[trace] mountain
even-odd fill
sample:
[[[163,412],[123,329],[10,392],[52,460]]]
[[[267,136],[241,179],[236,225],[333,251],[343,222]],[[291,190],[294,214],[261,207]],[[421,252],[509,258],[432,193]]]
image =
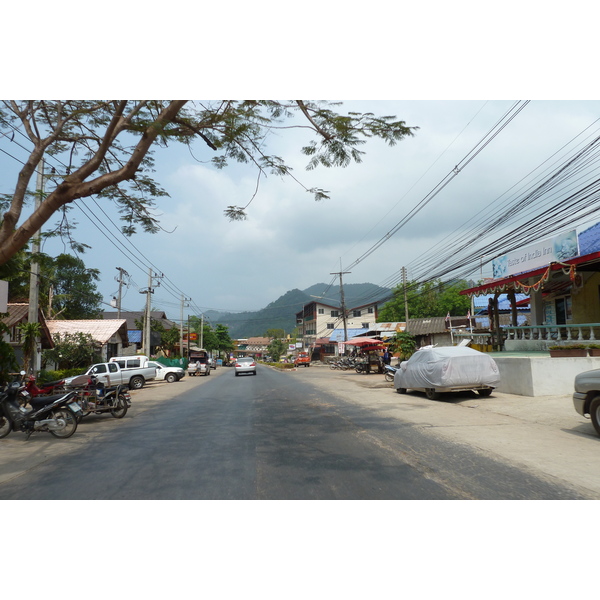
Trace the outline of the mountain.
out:
[[[268,329],[282,329],[287,333],[291,333],[296,326],[295,315],[306,304],[317,299],[312,296],[324,297],[322,301],[333,306],[340,306],[340,286],[330,286],[320,283],[303,290],[295,289],[289,291],[263,309],[238,313],[225,313],[211,310],[206,312],[205,316],[213,326],[219,323],[228,326],[230,336],[234,339],[244,338],[264,335]],[[348,309],[375,301],[389,298],[392,293],[390,289],[367,283],[360,284],[344,284],[345,305]]]

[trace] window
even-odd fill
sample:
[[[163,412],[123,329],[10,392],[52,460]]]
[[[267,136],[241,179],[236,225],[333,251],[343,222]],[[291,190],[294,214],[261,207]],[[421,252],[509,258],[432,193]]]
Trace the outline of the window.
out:
[[[333,330],[334,328],[334,324],[332,323],[327,323],[327,329],[329,329]]]
[[[362,313],[361,314],[361,310],[354,310],[353,312],[353,316],[356,317],[360,317]]]
[[[368,314],[372,314],[374,313],[374,309],[373,307],[369,307],[368,310]]]
[[[109,362],[108,367],[109,372],[114,373],[118,372],[117,364],[115,363],[110,363]]]
[[[324,315],[325,313],[325,312],[324,308],[319,308],[318,310],[318,314],[320,315]]]
[[[368,323],[362,323],[362,328],[369,329],[371,325]]]
[[[332,310],[331,313],[331,317],[339,317],[339,311],[337,310]]]

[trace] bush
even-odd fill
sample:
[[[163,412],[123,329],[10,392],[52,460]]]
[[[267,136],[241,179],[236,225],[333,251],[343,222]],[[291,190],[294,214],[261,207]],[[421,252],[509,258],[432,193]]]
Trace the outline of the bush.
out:
[[[37,378],[37,383],[44,383],[52,381],[57,381],[65,378],[82,374],[88,369],[86,368],[69,368],[71,369],[53,370],[41,370]]]

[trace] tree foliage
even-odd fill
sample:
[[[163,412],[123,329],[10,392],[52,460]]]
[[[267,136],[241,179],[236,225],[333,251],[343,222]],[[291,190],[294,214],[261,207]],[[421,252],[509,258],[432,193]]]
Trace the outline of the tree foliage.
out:
[[[2,199],[5,209],[0,225],[0,264],[4,264],[28,243],[31,237],[58,212],[62,217],[56,229],[70,241],[73,248],[82,249],[71,237],[72,225],[68,219],[68,207],[72,202],[93,196],[116,204],[121,214],[123,233],[131,235],[139,228],[149,232],[157,232],[161,225],[153,211],[155,200],[168,195],[152,177],[153,161],[152,149],[156,144],[167,145],[173,141],[184,143],[197,153],[196,142],[209,149],[213,166],[223,169],[231,160],[256,166],[258,179],[269,174],[291,177],[301,185],[281,156],[267,154],[265,140],[269,131],[303,127],[313,137],[301,149],[308,158],[307,168],[346,166],[352,161],[361,162],[363,151],[359,149],[369,138],[376,137],[391,145],[414,133],[415,129],[391,116],[376,117],[371,113],[338,114],[333,103],[302,101],[223,101],[203,102],[146,100],[43,101],[4,101],[0,106],[0,133],[10,136],[22,136],[30,151],[16,181],[12,197]],[[38,165],[44,157],[53,170],[45,187],[46,195],[39,207],[23,214]],[[245,219],[246,206],[231,205],[224,210],[229,219]],[[318,200],[328,198],[328,192],[319,188],[305,189]],[[299,124],[292,120],[296,115],[301,119]]]
[[[3,384],[9,381],[10,373],[14,373],[18,369],[18,365],[13,347],[11,346],[9,342],[4,341],[4,337],[10,335],[10,330],[4,322],[0,321],[0,384]],[[8,316],[6,312],[0,315],[0,316],[4,317]]]
[[[66,369],[78,367],[86,367],[93,363],[95,359],[99,359],[99,349],[91,334],[80,333],[72,333],[56,334],[53,336],[54,348],[46,350],[42,353],[42,359],[44,363],[51,362],[55,363],[59,369]]]
[[[267,348],[267,352],[270,357],[272,362],[279,362],[280,358],[286,351],[286,344],[280,339],[276,338],[271,341]]]
[[[23,354],[23,370],[29,373],[31,359],[36,349],[37,340],[41,332],[41,325],[37,322],[24,322],[17,325],[21,333],[21,339]]]
[[[451,316],[465,316],[470,307],[470,300],[468,296],[460,295],[460,291],[469,287],[468,281],[460,280],[448,284],[438,280],[424,283],[412,282],[407,283],[407,301],[409,318],[445,317],[449,312]],[[405,321],[404,285],[400,284],[393,290],[393,298],[385,304],[379,313],[378,321],[383,322]]]
[[[72,320],[100,318],[101,314],[100,305],[103,296],[97,290],[96,283],[100,277],[99,270],[87,268],[82,259],[66,254],[61,254],[52,261],[53,272],[52,283],[53,295],[51,318],[56,318]]]

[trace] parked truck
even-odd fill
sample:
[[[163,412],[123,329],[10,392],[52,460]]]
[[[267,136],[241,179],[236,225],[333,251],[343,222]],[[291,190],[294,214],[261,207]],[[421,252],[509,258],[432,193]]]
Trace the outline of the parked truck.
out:
[[[127,385],[130,389],[139,389],[143,387],[147,381],[155,379],[156,375],[156,368],[148,366],[142,367],[128,367],[122,368],[118,361],[113,361],[106,363],[98,363],[91,366],[84,374],[65,379],[65,385],[69,387],[73,387],[81,385],[86,385],[88,380],[92,375],[96,377],[97,382],[101,382],[108,386],[123,384]]]
[[[311,362],[311,358],[309,354],[305,352],[300,352],[294,361],[295,366],[297,367],[299,366],[310,367]]]
[[[200,375],[209,376],[211,372],[210,358],[206,350],[199,350],[195,351],[191,351],[189,357],[189,361],[187,369],[189,376],[195,376]]]

